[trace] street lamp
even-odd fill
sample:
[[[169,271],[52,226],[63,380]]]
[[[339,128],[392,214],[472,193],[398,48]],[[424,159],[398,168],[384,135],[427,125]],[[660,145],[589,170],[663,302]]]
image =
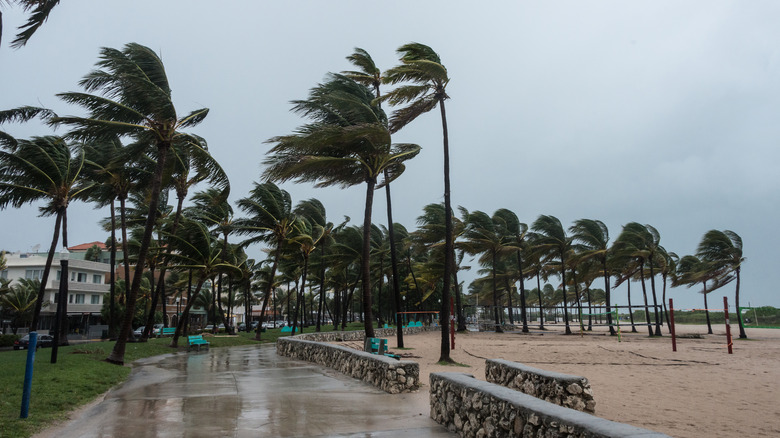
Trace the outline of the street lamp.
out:
[[[55,334],[53,342],[51,357],[51,363],[54,364],[57,362],[58,347],[62,338],[62,333],[63,319],[67,310],[68,278],[68,267],[69,251],[64,246],[60,252],[61,276],[60,274],[59,288],[57,298],[57,307],[55,321]]]

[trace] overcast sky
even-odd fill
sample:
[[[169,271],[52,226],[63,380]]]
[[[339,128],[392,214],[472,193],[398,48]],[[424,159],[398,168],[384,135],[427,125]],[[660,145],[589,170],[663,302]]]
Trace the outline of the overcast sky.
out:
[[[703,234],[710,229],[733,230],[743,238],[746,261],[742,271],[741,304],[780,306],[777,219],[780,197],[780,52],[780,3],[769,1],[733,2],[711,1],[574,1],[534,2],[400,1],[392,2],[338,1],[230,2],[137,0],[130,2],[87,0],[61,3],[26,47],[15,51],[7,47],[23,20],[20,11],[3,4],[4,35],[0,53],[0,109],[36,104],[54,109],[59,115],[84,114],[54,97],[57,92],[80,91],[77,82],[94,67],[101,47],[120,48],[131,41],[148,46],[162,55],[179,114],[207,106],[212,111],[204,122],[191,131],[204,137],[231,179],[233,201],[246,195],[259,176],[268,138],[289,133],[305,121],[290,112],[289,100],[300,99],[328,73],[351,69],[345,58],[356,46],[368,51],[383,71],[397,64],[397,47],[419,41],[437,50],[450,75],[447,106],[451,154],[453,204],[489,213],[508,207],[529,225],[542,213],[557,216],[566,227],[579,218],[602,219],[614,240],[625,223],[635,221],[658,228],[663,246],[681,256],[694,253]],[[418,119],[394,137],[394,141],[418,143],[424,149],[393,187],[394,218],[411,230],[424,205],[443,201],[441,122],[437,111]],[[37,206],[0,212],[0,248],[13,251],[49,246],[54,218],[37,218]],[[353,224],[361,224],[365,187],[314,189],[309,185],[284,184],[295,202],[316,196],[325,204],[331,222],[350,215]],[[74,203],[69,210],[70,245],[107,238],[95,223],[108,213]],[[702,296],[693,289],[679,288],[668,291],[678,307],[702,307]],[[37,123],[0,128],[20,138],[53,133]],[[733,284],[710,295],[710,307],[719,308],[725,294],[733,305]],[[375,196],[374,223],[386,223],[383,191]],[[613,295],[619,304],[626,304],[624,286]],[[634,303],[641,298],[637,287],[632,294]]]

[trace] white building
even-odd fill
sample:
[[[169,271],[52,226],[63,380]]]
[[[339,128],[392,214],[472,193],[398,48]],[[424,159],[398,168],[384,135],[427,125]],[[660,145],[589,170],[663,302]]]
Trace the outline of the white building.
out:
[[[109,287],[107,276],[110,272],[110,264],[77,259],[78,256],[68,258],[68,294],[67,311],[70,331],[83,333],[102,323],[101,310],[104,302],[108,301]],[[20,253],[6,253],[6,262],[7,268],[0,273],[0,277],[10,279],[13,285],[19,278],[36,279],[42,279],[46,261],[46,254]],[[57,253],[54,258],[48,277],[43,302],[44,306],[41,311],[39,330],[44,333],[53,328],[56,311],[56,296],[59,289],[61,273],[60,253]]]

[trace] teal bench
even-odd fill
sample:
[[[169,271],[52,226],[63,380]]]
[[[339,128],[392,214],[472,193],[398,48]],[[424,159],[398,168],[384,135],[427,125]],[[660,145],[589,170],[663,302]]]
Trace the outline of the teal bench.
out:
[[[196,347],[198,351],[200,351],[200,347],[205,345],[205,346],[208,351],[209,347],[209,342],[204,339],[200,334],[195,336],[188,336],[188,350],[194,347]]]
[[[385,356],[400,360],[400,356],[388,352],[387,342],[385,339],[377,338],[365,338],[364,343],[364,350],[372,354],[382,355]]]
[[[165,327],[159,329],[157,335],[160,336],[172,336],[176,333],[176,328],[174,327],[169,327],[165,328]]]
[[[281,333],[292,333],[292,326],[286,326],[281,328]],[[296,328],[296,331],[300,331],[300,328]],[[263,331],[265,330],[264,328]]]

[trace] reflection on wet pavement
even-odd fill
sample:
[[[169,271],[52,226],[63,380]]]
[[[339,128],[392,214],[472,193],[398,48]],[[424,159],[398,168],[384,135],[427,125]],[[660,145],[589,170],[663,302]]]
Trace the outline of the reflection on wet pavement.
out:
[[[427,403],[420,405],[419,398],[404,394],[392,395],[323,367],[278,356],[273,345],[213,349],[203,352],[179,353],[138,361],[128,382],[108,394],[104,401],[87,410],[56,433],[56,438],[77,437],[309,437],[388,437],[402,435],[420,437],[455,436],[429,418]]]

